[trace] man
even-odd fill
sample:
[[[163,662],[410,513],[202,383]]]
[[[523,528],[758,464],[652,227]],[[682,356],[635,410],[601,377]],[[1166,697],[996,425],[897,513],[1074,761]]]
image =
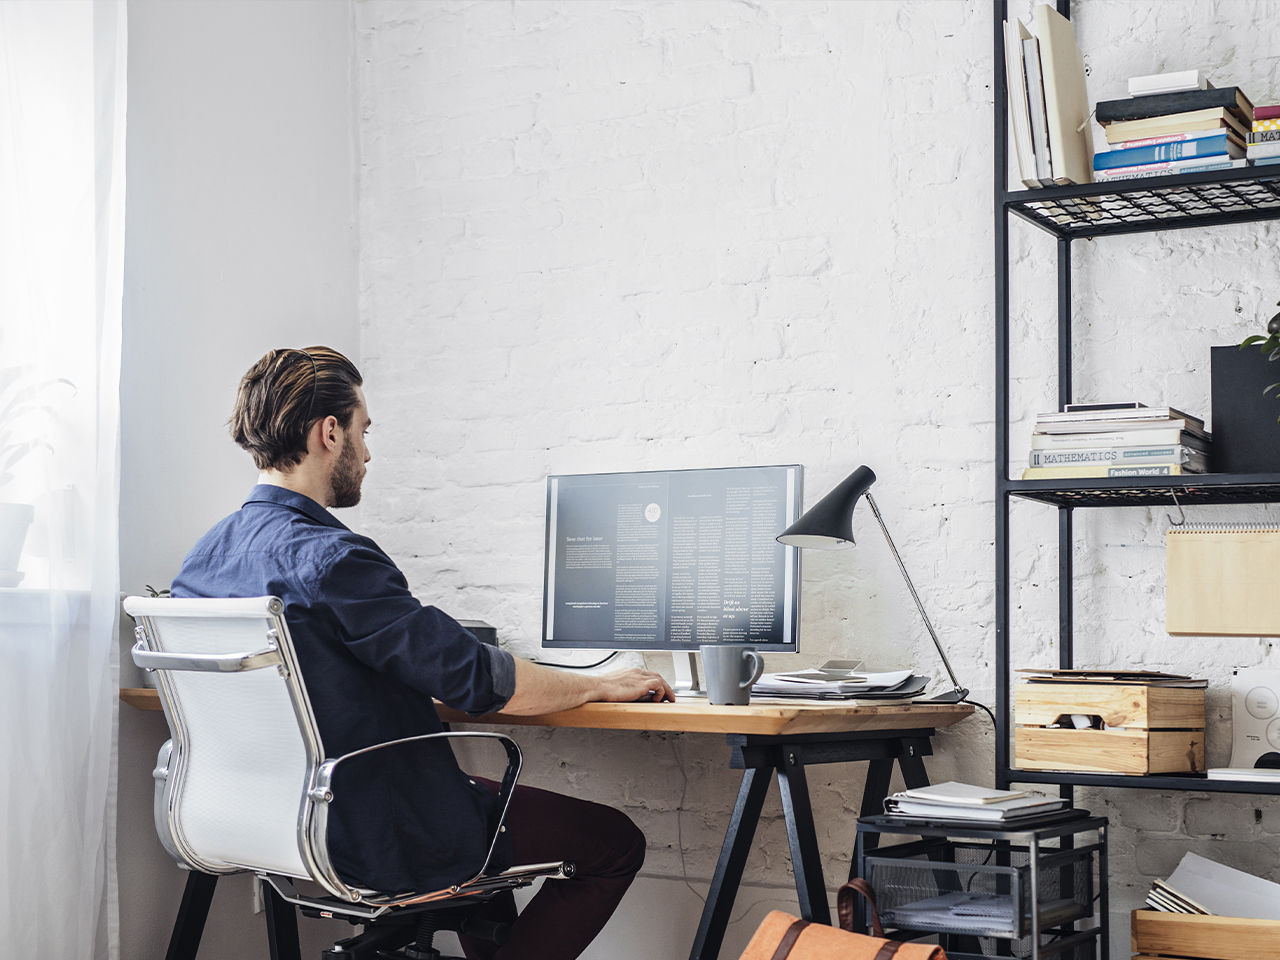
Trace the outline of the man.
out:
[[[230,425],[233,439],[251,454],[260,472],[258,484],[240,510],[218,523],[193,547],[171,589],[175,597],[277,596],[282,600],[327,756],[337,756],[369,745],[442,730],[432,698],[469,713],[537,714],[572,708],[589,701],[673,700],[671,689],[659,674],[638,668],[594,676],[554,671],[479,642],[446,614],[413,598],[403,575],[373,541],[350,531],[326,509],[357,505],[370,456],[364,437],[371,423],[356,367],[327,346],[270,351],[249,369],[240,384]],[[387,891],[438,889],[474,875],[484,860],[486,826],[494,804],[494,784],[466,776],[448,748],[430,740],[411,752],[377,751],[341,767],[327,833],[336,868],[347,883]],[[513,795],[498,856],[503,864],[571,860],[578,866],[574,880],[546,882],[517,920],[510,894],[491,903],[488,918],[513,924],[506,946],[462,938],[470,960],[572,960],[605,925],[644,860],[645,838],[626,816],[605,806],[520,786]]]

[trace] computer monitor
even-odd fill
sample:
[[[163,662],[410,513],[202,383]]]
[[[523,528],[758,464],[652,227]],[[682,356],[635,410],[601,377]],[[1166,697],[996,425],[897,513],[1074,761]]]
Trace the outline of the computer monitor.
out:
[[[799,625],[800,561],[798,548],[781,545],[774,538],[799,516],[802,499],[802,469],[798,464],[685,470],[552,476],[548,478],[543,619],[543,647],[689,652],[706,643],[744,643],[775,651],[796,651]],[[676,657],[677,682],[698,690],[696,665],[690,655]]]

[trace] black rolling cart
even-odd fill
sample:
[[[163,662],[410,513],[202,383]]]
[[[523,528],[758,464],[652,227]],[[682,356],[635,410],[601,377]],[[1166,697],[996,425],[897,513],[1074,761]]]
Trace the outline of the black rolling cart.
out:
[[[888,936],[904,940],[936,936],[951,960],[985,960],[1002,956],[1033,960],[1108,960],[1107,819],[1072,809],[1019,823],[990,825],[956,820],[921,820],[888,815],[865,817],[858,820],[855,858],[856,870],[875,890],[879,915]],[[881,846],[891,835],[918,838]]]

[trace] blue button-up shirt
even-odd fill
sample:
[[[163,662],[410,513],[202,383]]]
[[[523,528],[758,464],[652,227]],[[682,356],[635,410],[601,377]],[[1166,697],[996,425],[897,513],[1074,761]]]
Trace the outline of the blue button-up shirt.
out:
[[[413,598],[401,571],[373,541],[351,531],[311,498],[274,485],[257,485],[241,509],[215,525],[192,549],[171,588],[175,597],[247,597],[269,595],[280,597],[327,758],[378,743],[443,730],[432,697],[475,716],[500,709],[514,691],[514,662],[509,654],[482,643],[446,614]],[[327,838],[336,869],[346,882],[383,891],[434,890],[472,876],[483,860],[493,803],[491,794],[470,781],[441,741],[393,748],[354,758],[337,768]]]

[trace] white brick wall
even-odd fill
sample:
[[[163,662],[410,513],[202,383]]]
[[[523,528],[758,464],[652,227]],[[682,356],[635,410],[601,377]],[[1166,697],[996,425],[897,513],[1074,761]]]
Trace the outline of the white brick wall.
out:
[[[993,688],[991,9],[982,2],[357,2],[363,354],[375,430],[364,526],[402,561],[416,591],[461,616],[489,619],[514,650],[529,652],[539,631],[544,477],[549,473],[802,461],[814,495],[865,461],[881,476],[876,495],[960,675],[988,702]],[[1076,244],[1077,394],[1083,399],[1133,396],[1208,414],[1208,345],[1238,341],[1280,295],[1271,227],[1245,226]],[[718,737],[524,731],[533,782],[621,805],[651,837],[643,904],[684,911],[683,871],[700,890],[710,873],[735,785]],[[1260,662],[1271,648],[1254,640],[1174,641],[1163,632],[1163,510],[1077,514],[1077,642],[1080,660],[1204,672],[1214,680],[1210,762],[1227,762],[1225,678],[1233,665]],[[1086,0],[1075,5],[1093,100],[1124,95],[1127,76],[1198,65],[1220,84],[1241,83],[1259,103],[1280,96],[1274,4],[1258,0]],[[1081,801],[1112,818],[1116,950],[1124,950],[1127,909],[1190,847],[1276,877],[1280,808],[1271,799],[1091,790]],[[937,664],[884,544],[861,516],[865,537],[856,552],[806,557],[803,663],[852,654],[880,666]],[[1054,403],[1053,241],[1015,224],[1013,456],[1021,465],[1031,416]],[[1014,637],[1017,665],[1051,663],[1056,625],[1056,517],[1052,509],[1019,503],[1014,511]],[[842,879],[859,801],[859,769],[829,768],[812,775],[828,881]],[[932,776],[990,780],[990,724],[980,715],[938,738]],[[776,805],[769,807],[747,875],[785,903],[790,869]],[[647,930],[651,938],[613,937],[599,956],[681,955],[693,928],[653,935],[626,907],[616,931]],[[733,947],[759,916],[755,911],[734,929]],[[1243,511],[1202,508],[1200,520]]]

